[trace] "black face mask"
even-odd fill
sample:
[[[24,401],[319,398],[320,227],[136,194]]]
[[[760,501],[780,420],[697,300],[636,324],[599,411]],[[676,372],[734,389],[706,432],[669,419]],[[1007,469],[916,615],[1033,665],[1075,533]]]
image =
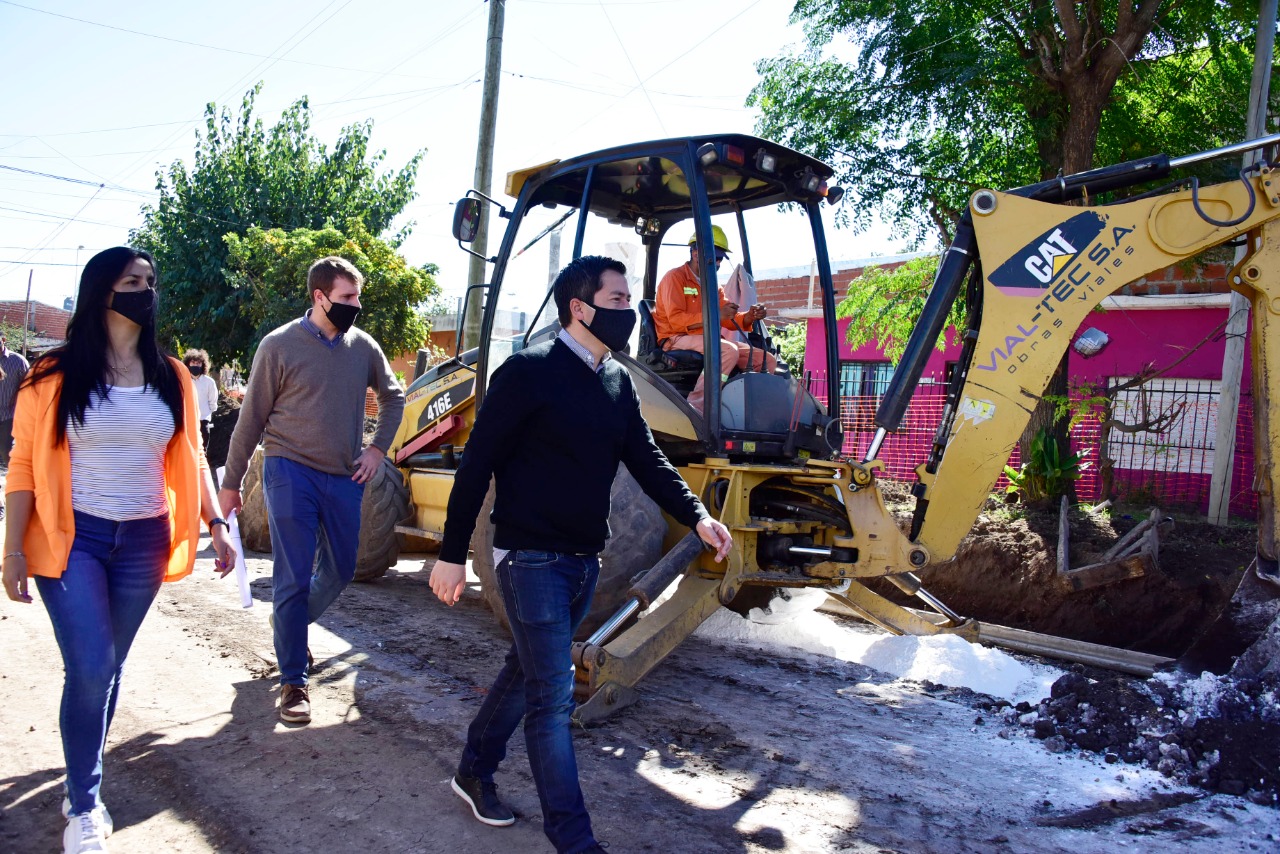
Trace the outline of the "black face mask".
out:
[[[156,308],[156,291],[150,288],[140,291],[114,292],[111,309],[137,325],[143,327],[154,324]]]
[[[188,365],[189,371],[193,377],[195,377],[203,375],[205,370],[203,365]]]
[[[621,351],[626,347],[637,320],[637,315],[634,309],[615,309],[592,306],[596,311],[591,325],[583,324],[599,341],[611,350]]]
[[[340,333],[346,333],[353,325],[361,309],[357,307],[329,301],[329,306],[325,311],[325,315]]]

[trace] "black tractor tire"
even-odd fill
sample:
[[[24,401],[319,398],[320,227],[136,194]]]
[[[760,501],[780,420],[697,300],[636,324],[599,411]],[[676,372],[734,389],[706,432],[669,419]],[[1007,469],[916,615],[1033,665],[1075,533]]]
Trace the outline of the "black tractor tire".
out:
[[[378,469],[365,486],[361,509],[361,523],[354,581],[371,581],[384,575],[388,569],[396,563],[400,550],[400,535],[395,532],[396,525],[406,522],[411,514],[409,490],[403,472],[384,456]]]
[[[633,578],[656,564],[663,554],[662,544],[666,531],[666,522],[660,510],[623,466],[619,466],[611,491],[609,520],[611,536],[600,556],[600,574],[590,610],[577,632],[576,640],[584,640],[617,611],[624,602]],[[494,499],[494,489],[491,483],[471,543],[473,568],[480,580],[483,598],[503,627],[509,629],[509,622],[495,576],[493,560],[493,526],[489,519]]]

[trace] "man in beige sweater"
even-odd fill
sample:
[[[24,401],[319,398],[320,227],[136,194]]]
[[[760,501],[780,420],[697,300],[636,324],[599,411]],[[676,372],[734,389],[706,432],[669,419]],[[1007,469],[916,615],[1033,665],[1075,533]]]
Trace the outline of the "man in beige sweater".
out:
[[[361,273],[346,260],[332,255],[315,262],[308,271],[307,285],[312,305],[304,316],[267,334],[256,352],[239,418],[232,436],[219,500],[225,516],[241,507],[240,489],[249,460],[260,439],[264,445],[263,486],[273,550],[273,632],[281,685],[280,718],[289,723],[309,723],[307,626],[317,619],[353,578],[359,539],[361,502],[365,483],[376,473],[398,429],[404,402],[403,392],[376,340],[352,325],[360,309]],[[362,448],[366,388],[374,388],[379,406],[377,431],[370,445]]]

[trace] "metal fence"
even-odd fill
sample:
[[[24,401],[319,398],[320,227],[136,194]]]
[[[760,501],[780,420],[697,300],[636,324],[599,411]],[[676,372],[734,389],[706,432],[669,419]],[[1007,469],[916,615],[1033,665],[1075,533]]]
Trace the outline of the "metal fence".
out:
[[[1107,498],[1207,513],[1216,439],[1219,392],[1215,380],[1156,379],[1137,389],[1118,391],[1112,414],[1098,409],[1071,429],[1072,446],[1088,463],[1075,487],[1081,501],[1098,501]],[[945,386],[937,382],[922,382],[909,404],[901,428],[886,438],[879,458],[885,463],[885,476],[893,480],[913,481],[915,467],[926,460],[945,404]],[[1257,496],[1254,491],[1253,398],[1246,392],[1241,396],[1232,466],[1230,513],[1240,517],[1257,518]],[[859,460],[875,434],[874,416],[880,397],[873,395],[841,396],[841,421],[844,432],[843,454]],[[820,376],[811,379],[811,388],[821,400],[825,395],[825,380]],[[1016,448],[1008,463],[1016,469],[1021,463]],[[1000,491],[1008,484],[1003,474],[994,487]],[[1114,378],[1112,387],[1123,383],[1127,378]],[[1147,429],[1132,430],[1136,424]]]

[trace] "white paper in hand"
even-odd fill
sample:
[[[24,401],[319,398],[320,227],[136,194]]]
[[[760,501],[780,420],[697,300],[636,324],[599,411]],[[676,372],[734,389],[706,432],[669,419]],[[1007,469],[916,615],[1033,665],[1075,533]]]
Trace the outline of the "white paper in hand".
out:
[[[233,511],[228,520],[228,532],[231,543],[236,552],[235,567],[234,572],[240,592],[241,604],[243,608],[250,608],[253,603],[247,573],[247,567],[244,555],[244,549],[238,524],[238,513]]]

